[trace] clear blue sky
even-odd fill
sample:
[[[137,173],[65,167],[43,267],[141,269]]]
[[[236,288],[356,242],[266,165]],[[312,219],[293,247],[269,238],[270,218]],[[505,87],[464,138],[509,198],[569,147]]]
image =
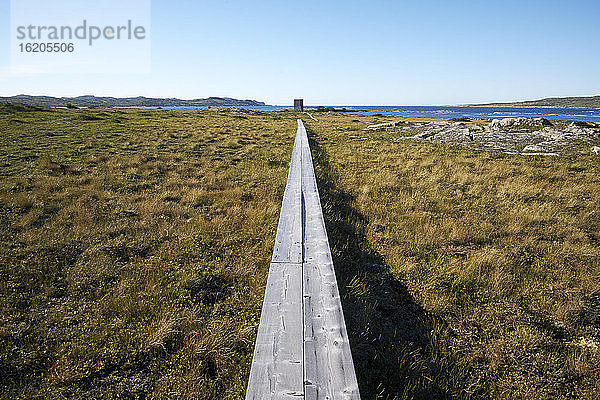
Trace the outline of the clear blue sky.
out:
[[[152,73],[144,75],[52,75],[10,76],[7,71],[9,62],[9,0],[0,0],[0,95],[31,94],[62,96],[89,94],[99,95],[195,98],[217,96],[257,99],[272,104],[289,104],[294,97],[304,97],[308,104],[362,105],[455,104],[476,102],[521,100],[554,96],[600,95],[600,0],[410,1],[312,1],[185,0],[152,1]]]

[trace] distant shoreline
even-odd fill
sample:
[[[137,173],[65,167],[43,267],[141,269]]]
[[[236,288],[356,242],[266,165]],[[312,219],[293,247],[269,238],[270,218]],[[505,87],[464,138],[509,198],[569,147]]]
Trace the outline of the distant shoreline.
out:
[[[283,105],[271,105],[261,101],[248,99],[238,99],[226,97],[210,97],[185,100],[176,98],[153,98],[140,96],[136,97],[104,97],[89,95],[70,97],[61,97],[30,95],[19,94],[21,95],[0,97],[0,103],[18,103],[35,106],[58,107],[76,106],[81,107],[187,107],[230,106],[235,107],[239,106],[246,107],[283,107]],[[331,109],[369,107],[471,107],[495,107],[518,108],[585,108],[600,109],[600,95],[584,97],[564,97],[546,98],[538,100],[511,102],[499,102],[472,104],[461,104],[436,106],[418,105],[414,106],[402,105],[392,105],[388,106],[380,105],[369,106],[361,105],[352,106],[346,105],[325,106],[316,104],[312,105],[307,104],[305,108],[322,108]]]
[[[598,106],[562,106],[540,105],[520,105],[509,103],[511,104],[499,103],[492,103],[490,104],[468,104],[464,105],[446,106],[449,107],[494,107],[517,108],[542,108],[549,109],[564,108],[585,109],[589,108],[600,109],[600,105]]]
[[[588,96],[582,97],[555,97],[536,100],[500,103],[497,102],[480,104],[470,104],[464,105],[475,107],[475,106],[486,107],[525,107],[548,108],[600,108],[600,96]]]
[[[306,107],[305,110],[318,115],[331,113],[363,115],[373,116],[374,118],[388,116],[411,118],[438,119],[460,120],[465,118],[483,120],[524,117],[533,118],[544,118],[550,120],[583,121],[591,122],[600,124],[600,109],[594,108],[565,108],[553,110],[549,107],[518,107],[444,106],[365,106],[361,107],[350,106],[346,107]],[[253,106],[244,105],[238,106],[233,105],[217,106],[122,106],[96,107],[91,108],[71,106],[67,107],[46,107],[0,103],[0,112],[7,112],[18,110],[61,109],[73,108],[80,109],[83,114],[89,109],[122,110],[203,110],[217,112],[221,112],[229,110],[238,110],[235,112],[275,112],[294,113],[292,106],[269,106],[265,105]]]
[[[0,103],[17,103],[34,106],[57,107],[103,107],[107,108],[116,107],[185,107],[220,106],[267,106],[265,102],[244,99],[244,100],[226,97],[212,97],[187,100],[172,98],[151,98],[139,96],[135,97],[120,98],[112,97],[99,97],[90,95],[74,97],[31,96],[29,95],[15,95],[17,96],[0,97]]]

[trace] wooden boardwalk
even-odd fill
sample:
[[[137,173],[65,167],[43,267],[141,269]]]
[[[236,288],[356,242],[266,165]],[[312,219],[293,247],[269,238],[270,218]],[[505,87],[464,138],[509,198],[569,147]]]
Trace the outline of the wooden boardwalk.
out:
[[[303,122],[299,119],[272,258],[246,396],[246,400],[255,399],[360,399],[342,308],[320,202],[308,139]]]

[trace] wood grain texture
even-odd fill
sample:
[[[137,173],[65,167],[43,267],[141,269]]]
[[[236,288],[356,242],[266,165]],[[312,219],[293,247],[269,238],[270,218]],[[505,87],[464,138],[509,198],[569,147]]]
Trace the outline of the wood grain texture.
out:
[[[273,262],[291,262],[302,263],[302,206],[301,202],[302,190],[301,186],[302,182],[301,176],[302,152],[302,138],[298,130],[294,143],[286,187],[284,193],[272,259]]]
[[[272,263],[270,268],[251,370],[247,392],[246,399],[274,399],[297,398],[303,396],[303,377],[302,300],[302,269],[300,263]]]
[[[248,386],[246,399],[279,399],[294,398],[317,399],[360,399],[336,278],[323,217],[307,134],[303,122],[299,120],[279,222]]]

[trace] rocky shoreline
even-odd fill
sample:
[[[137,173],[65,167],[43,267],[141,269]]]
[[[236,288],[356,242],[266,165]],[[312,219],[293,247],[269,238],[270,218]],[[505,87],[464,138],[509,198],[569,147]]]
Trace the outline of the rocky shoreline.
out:
[[[392,140],[396,141],[409,140],[420,140],[502,152],[511,154],[556,156],[572,152],[600,154],[600,124],[585,122],[552,121],[542,118],[519,117],[515,118],[496,119],[489,121],[463,121],[457,122],[449,120],[426,122],[416,122],[401,120],[388,123],[371,125],[363,130],[368,131],[392,130],[404,134]]]

